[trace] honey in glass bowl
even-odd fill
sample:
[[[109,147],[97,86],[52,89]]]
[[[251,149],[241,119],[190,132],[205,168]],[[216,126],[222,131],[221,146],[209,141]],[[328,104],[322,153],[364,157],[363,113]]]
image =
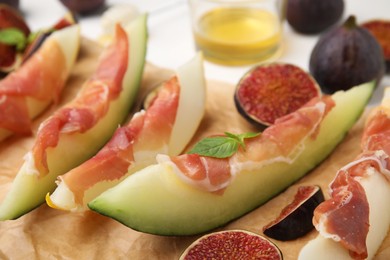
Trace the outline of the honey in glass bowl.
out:
[[[281,10],[277,0],[255,0],[251,1],[239,0],[227,0],[223,1],[213,0],[191,0],[190,4],[192,12],[193,28],[194,37],[197,48],[202,51],[206,59],[213,62],[228,65],[242,65],[254,63],[267,60],[275,56],[280,48],[282,36],[281,16]]]

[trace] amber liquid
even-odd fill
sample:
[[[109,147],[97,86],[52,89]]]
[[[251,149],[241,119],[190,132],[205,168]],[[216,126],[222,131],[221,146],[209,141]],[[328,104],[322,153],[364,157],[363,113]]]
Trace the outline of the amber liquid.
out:
[[[199,20],[194,29],[194,35],[196,44],[198,49],[203,51],[205,58],[213,62],[229,65],[241,65],[253,63],[266,60],[273,56],[280,47],[281,35],[281,26],[278,17],[274,14],[265,10],[244,8],[217,8],[203,15]]]

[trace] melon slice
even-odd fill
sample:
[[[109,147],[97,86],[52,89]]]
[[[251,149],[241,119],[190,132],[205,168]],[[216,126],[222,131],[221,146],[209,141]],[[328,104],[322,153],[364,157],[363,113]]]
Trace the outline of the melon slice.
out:
[[[118,25],[117,32],[117,40],[103,52],[96,71],[84,84],[75,99],[57,111],[41,124],[36,140],[31,151],[26,154],[24,161],[8,193],[0,206],[0,220],[15,219],[30,211],[45,202],[45,195],[55,189],[55,181],[57,177],[75,167],[95,154],[109,139],[117,128],[126,118],[136,96],[142,77],[145,59],[147,38],[146,15],[142,15],[130,25],[123,30]]]
[[[390,195],[390,186],[388,181],[383,175],[378,172],[375,172],[367,178],[360,182],[365,190],[368,202],[370,206],[370,214],[369,212],[370,226],[369,231],[366,239],[368,255],[367,259],[373,259],[384,238],[386,237],[390,224],[390,205],[389,201]],[[349,252],[339,243],[329,238],[325,238],[324,236],[318,235],[316,238],[308,242],[302,249],[299,255],[298,259],[302,260],[307,259],[314,259],[323,260],[327,259],[348,260],[354,259],[349,254]]]
[[[204,76],[202,55],[198,54],[195,58],[178,69],[177,76],[162,84],[156,97],[146,111],[137,112],[129,123],[116,131],[113,137],[98,154],[78,167],[59,177],[58,186],[52,195],[46,197],[49,206],[58,209],[76,211],[88,209],[87,203],[105,190],[114,186],[130,174],[148,165],[156,163],[155,158],[158,153],[167,153],[172,156],[181,153],[196,131],[205,112],[205,93],[206,89]]]
[[[26,133],[30,132],[30,121],[45,110],[52,102],[58,99],[77,57],[80,44],[80,29],[78,25],[73,25],[57,31],[50,35],[39,50],[17,70],[9,74],[7,77],[0,81],[0,117],[3,121],[0,124],[0,141],[12,134],[13,132]],[[21,121],[25,123],[16,123]],[[19,111],[23,111],[22,115]]]
[[[205,232],[223,225],[245,214],[264,203],[306,174],[328,156],[341,141],[362,113],[373,92],[375,83],[371,82],[353,88],[345,92],[341,91],[332,95],[335,105],[320,122],[319,128],[315,138],[306,138],[303,143],[299,144],[300,149],[293,160],[276,161],[265,164],[253,162],[250,168],[234,166],[235,175],[230,184],[225,187],[223,193],[206,191],[183,181],[183,176],[178,174],[177,170],[169,160],[163,160],[159,163],[148,167],[130,176],[116,186],[103,193],[88,204],[91,209],[116,220],[133,229],[148,233],[164,235],[190,235]],[[267,146],[260,150],[267,150]]]
[[[362,201],[356,205],[350,200],[339,205],[335,194],[331,193],[331,201],[326,206],[322,205],[321,214],[317,219],[319,223],[315,226],[319,232],[318,236],[314,239],[308,242],[302,249],[299,255],[299,259],[353,259],[348,249],[342,245],[343,240],[353,245],[360,239],[365,242],[365,247],[364,254],[366,254],[368,259],[372,259],[375,255],[387,234],[390,227],[390,173],[387,164],[389,150],[388,149],[390,140],[388,136],[390,127],[390,88],[386,88],[385,93],[381,105],[374,109],[369,116],[365,128],[362,140],[362,152],[356,160],[343,167],[335,176],[347,172],[357,182],[361,185],[368,204],[368,232],[366,235],[361,232],[356,232],[356,237],[350,238],[343,238],[338,234],[329,233],[326,226],[330,224],[329,215],[337,211],[345,213],[338,213],[337,222],[342,223],[339,219],[340,214],[345,214],[349,227],[340,226],[338,229],[332,228],[334,230],[345,233],[350,229],[357,230],[361,227],[365,226],[366,222],[356,220],[352,223],[353,216],[357,214],[360,216],[364,215],[363,209],[366,208]],[[353,210],[346,210],[342,211],[351,202]],[[382,167],[375,167],[375,160],[382,163]],[[359,170],[354,172],[353,165],[360,169],[365,169],[365,171]],[[364,165],[370,165],[366,169]],[[359,249],[363,248],[364,246],[360,246]]]

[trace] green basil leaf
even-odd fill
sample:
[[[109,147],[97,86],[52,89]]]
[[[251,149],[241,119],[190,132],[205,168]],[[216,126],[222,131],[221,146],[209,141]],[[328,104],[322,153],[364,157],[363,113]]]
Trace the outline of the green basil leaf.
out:
[[[244,139],[248,138],[252,138],[257,136],[261,133],[254,133],[234,134],[229,132],[225,132],[225,136],[208,137],[202,140],[195,145],[189,152],[191,154],[198,154],[202,156],[206,156],[218,158],[227,158],[233,155],[239,149],[239,145],[245,149],[245,144]]]
[[[245,149],[245,144],[244,139],[252,138],[256,137],[261,134],[260,133],[248,132],[249,133],[245,133],[237,135],[237,137],[239,140],[239,142],[244,149]]]
[[[16,28],[8,28],[0,30],[0,42],[4,44],[9,45],[16,46],[17,51],[18,50],[22,50],[24,49],[26,45],[27,39],[23,32],[20,30]]]
[[[256,132],[258,133],[252,132],[249,132],[245,133],[236,135],[241,139],[244,140],[242,139],[252,138],[256,137],[260,135],[260,133]]]
[[[237,151],[238,147],[238,143],[234,140],[232,138],[228,138],[224,136],[218,136],[214,137],[208,137],[202,140],[195,145],[188,153],[194,154],[198,154],[202,156],[206,156],[218,158],[227,158],[233,155]]]

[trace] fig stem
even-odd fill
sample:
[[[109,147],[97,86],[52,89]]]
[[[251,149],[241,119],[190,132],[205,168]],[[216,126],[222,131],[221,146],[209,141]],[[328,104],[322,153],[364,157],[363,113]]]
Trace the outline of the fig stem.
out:
[[[344,24],[344,27],[351,30],[352,29],[356,28],[357,26],[356,21],[356,17],[353,15],[352,15],[348,17]]]

